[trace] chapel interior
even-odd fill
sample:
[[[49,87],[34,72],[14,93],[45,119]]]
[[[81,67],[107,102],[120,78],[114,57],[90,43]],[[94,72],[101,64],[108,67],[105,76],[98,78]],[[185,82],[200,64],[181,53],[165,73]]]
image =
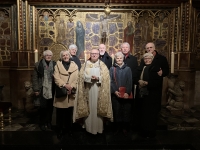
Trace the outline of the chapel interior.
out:
[[[158,141],[154,142],[144,141],[134,147],[131,143],[129,148],[135,148],[140,149],[142,145],[144,149],[155,149],[150,147],[157,145],[157,149],[164,148],[163,145],[168,145],[168,149],[200,149],[200,133],[199,131],[200,127],[200,67],[199,63],[200,59],[200,0],[8,0],[0,2],[0,102],[9,102],[12,104],[12,120],[11,127],[6,130],[6,126],[1,131],[1,145],[4,149],[11,148],[7,145],[13,145],[12,142],[6,142],[6,139],[13,138],[20,136],[25,139],[29,135],[19,132],[12,133],[12,124],[17,123],[13,119],[19,116],[19,111],[24,113],[27,103],[33,103],[30,99],[29,89],[31,88],[31,79],[35,62],[42,58],[43,51],[48,49],[53,51],[55,61],[59,59],[59,54],[61,50],[67,50],[70,44],[80,43],[81,38],[84,38],[84,43],[78,46],[78,56],[83,64],[89,57],[89,53],[92,48],[98,48],[99,43],[105,43],[107,51],[112,58],[116,52],[120,50],[120,44],[125,42],[126,36],[129,35],[129,41],[131,54],[136,56],[139,64],[143,54],[145,53],[145,44],[148,42],[154,42],[158,53],[163,55],[167,58],[170,68],[170,72],[169,76],[164,78],[163,84],[162,101],[162,105],[164,109],[160,119],[162,122],[160,127],[173,126],[172,132],[159,134],[159,138],[163,140],[161,145]],[[175,93],[181,94],[181,106],[170,103],[170,95],[168,91],[169,87],[173,89]],[[48,137],[46,141],[46,147],[43,144],[43,148],[62,148],[62,143],[57,144],[57,147],[52,147],[47,143],[52,140]],[[41,143],[29,143],[33,149],[40,148]],[[37,135],[30,135],[36,138],[47,137],[43,134],[41,135],[36,129]],[[188,139],[177,140],[175,144],[168,139],[180,139],[180,137]],[[16,145],[24,146],[25,140],[20,142],[22,144],[14,143],[13,149]],[[110,145],[123,144],[120,139]],[[101,32],[106,30],[106,37],[102,37]],[[173,132],[175,131],[185,130],[181,133]],[[97,141],[102,141],[102,137],[98,137]],[[109,140],[110,136],[106,136],[105,141]],[[182,82],[185,88],[180,87]],[[199,136],[197,139],[193,139],[194,136]],[[120,149],[125,149],[125,147],[117,147]],[[184,120],[189,115],[191,118]],[[187,122],[191,126],[186,127]],[[100,142],[101,146],[105,144]],[[178,119],[173,122],[174,118]],[[77,142],[70,141],[74,144]],[[52,133],[48,133],[50,137]],[[177,88],[174,87],[176,83]],[[30,119],[27,120],[35,121]],[[184,123],[182,124],[181,119]]]

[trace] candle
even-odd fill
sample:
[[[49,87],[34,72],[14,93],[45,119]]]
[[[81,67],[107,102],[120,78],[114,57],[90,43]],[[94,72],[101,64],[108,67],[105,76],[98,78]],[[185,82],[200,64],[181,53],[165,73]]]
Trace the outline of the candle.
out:
[[[37,48],[34,52],[35,63],[38,62],[38,51]]]
[[[86,50],[84,50],[84,51],[85,63],[87,61],[87,57]]]
[[[171,52],[171,73],[174,73],[174,52]]]

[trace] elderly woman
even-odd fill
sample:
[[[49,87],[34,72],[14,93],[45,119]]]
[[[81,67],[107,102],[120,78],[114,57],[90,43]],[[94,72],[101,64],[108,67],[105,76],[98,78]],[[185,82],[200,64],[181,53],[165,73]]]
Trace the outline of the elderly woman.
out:
[[[63,87],[67,89],[67,91],[68,91],[66,96],[58,98],[57,99],[55,95],[54,103],[54,107],[56,107],[56,121],[58,129],[58,138],[62,138],[62,137],[66,131],[71,135],[72,135],[72,118],[74,102],[75,98],[75,94],[73,92],[72,94],[72,89],[76,89],[77,85],[78,73],[78,67],[75,62],[74,62],[70,60],[71,56],[69,52],[69,51],[64,50],[66,51],[61,51],[60,54],[61,61],[57,61],[57,63],[55,67],[54,76],[55,82],[58,87]]]
[[[70,58],[77,64],[79,71],[81,67],[81,63],[79,59],[76,55],[77,51],[77,46],[75,44],[71,44],[69,47],[69,51],[72,57]]]
[[[43,59],[42,59],[38,62],[35,63],[35,66],[32,79],[34,95],[38,97],[40,101],[39,114],[39,125],[41,130],[44,131],[48,129],[51,129],[51,125],[53,109],[53,101],[54,97],[55,85],[53,78],[54,67],[56,64],[57,63],[52,60],[53,53],[49,50],[45,50],[43,53]]]
[[[111,84],[112,102],[115,130],[116,128],[115,134],[117,134],[121,128],[123,131],[124,135],[127,135],[127,130],[129,129],[129,125],[131,120],[130,114],[131,116],[131,101],[129,98],[130,94],[131,96],[132,86],[132,76],[131,69],[123,62],[124,60],[124,56],[121,52],[117,52],[115,55],[115,64],[110,69]],[[123,93],[118,89],[121,87],[125,87],[125,89]]]
[[[159,94],[159,89],[162,85],[162,77],[157,74],[159,73],[157,73],[160,69],[159,67],[151,64],[154,57],[153,54],[149,53],[145,53],[143,56],[144,61],[145,65],[144,67],[138,67],[137,77],[138,79],[138,85],[136,91],[136,104],[138,119],[138,125],[140,133],[143,137],[147,138],[151,138],[155,137],[156,133],[156,125],[160,102],[161,100]]]

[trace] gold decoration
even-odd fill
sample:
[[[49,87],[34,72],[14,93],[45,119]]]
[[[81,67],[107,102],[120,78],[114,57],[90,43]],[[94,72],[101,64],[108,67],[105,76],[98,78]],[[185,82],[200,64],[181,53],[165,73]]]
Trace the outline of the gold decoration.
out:
[[[110,0],[105,0],[105,7],[104,11],[107,17],[109,15],[111,11],[110,7],[112,7],[108,4],[110,4]]]
[[[107,16],[109,15],[111,11],[110,7],[111,7],[108,3],[105,7],[104,11]]]
[[[77,10],[75,8],[74,10],[70,12],[70,11],[67,10],[67,14],[68,12],[67,16],[69,17],[69,21],[72,22],[73,21],[73,17],[76,16]]]

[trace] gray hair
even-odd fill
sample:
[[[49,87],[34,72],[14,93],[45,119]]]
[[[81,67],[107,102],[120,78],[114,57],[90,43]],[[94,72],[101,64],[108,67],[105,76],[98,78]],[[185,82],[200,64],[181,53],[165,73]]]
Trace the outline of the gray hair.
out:
[[[120,47],[122,48],[123,45],[128,45],[128,46],[130,50],[130,44],[127,42],[123,42],[125,43],[122,43]]]
[[[114,56],[116,60],[117,57],[122,57],[124,60],[124,56],[122,52],[117,52],[117,54],[116,52]]]
[[[62,61],[63,53],[66,52],[67,52],[67,53],[71,59],[71,55],[69,51],[67,50],[62,50],[60,53],[60,58]]]
[[[50,55],[54,56],[53,55],[53,54],[51,50],[47,50],[43,51],[43,56]]]
[[[77,46],[75,44],[71,44],[70,46],[69,44],[69,50],[72,49],[76,49],[77,51]]]
[[[152,53],[145,53],[143,56],[143,58],[149,58],[153,59],[154,57]]]

